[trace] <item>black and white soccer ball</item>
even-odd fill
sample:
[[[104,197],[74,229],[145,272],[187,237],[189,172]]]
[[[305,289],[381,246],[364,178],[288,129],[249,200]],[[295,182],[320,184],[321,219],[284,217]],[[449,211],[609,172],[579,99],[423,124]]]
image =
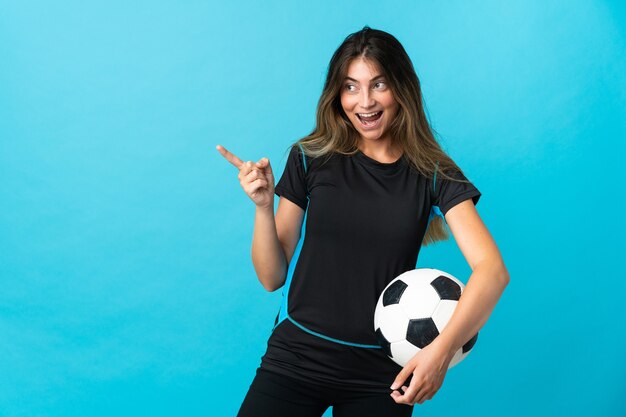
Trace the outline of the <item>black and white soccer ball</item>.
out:
[[[388,284],[379,297],[374,316],[374,327],[379,343],[387,355],[398,364],[403,367],[415,354],[434,340],[446,326],[454,311],[464,288],[464,284],[452,275],[441,270],[426,268],[419,268],[402,273]],[[477,333],[455,353],[449,365],[448,369],[453,367],[465,358],[472,349],[477,339]]]

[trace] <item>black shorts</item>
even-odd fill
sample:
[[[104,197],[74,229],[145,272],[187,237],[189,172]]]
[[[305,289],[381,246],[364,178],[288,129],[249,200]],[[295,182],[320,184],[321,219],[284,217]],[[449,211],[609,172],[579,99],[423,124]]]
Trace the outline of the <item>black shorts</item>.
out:
[[[318,383],[306,382],[266,370],[259,367],[236,417],[321,417],[329,406],[333,406],[333,417],[350,417],[411,416],[414,406],[396,403],[389,393],[379,393],[363,392],[356,389],[343,389],[331,388]]]

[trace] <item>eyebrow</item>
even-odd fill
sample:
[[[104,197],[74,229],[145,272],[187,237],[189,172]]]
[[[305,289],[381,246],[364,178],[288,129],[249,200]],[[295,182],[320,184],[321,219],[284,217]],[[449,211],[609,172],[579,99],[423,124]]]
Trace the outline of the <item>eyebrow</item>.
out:
[[[371,81],[372,81],[379,80],[377,79],[384,78],[384,75],[378,75],[371,79]],[[355,79],[347,76],[346,75],[345,80],[350,80],[358,83],[359,82]]]

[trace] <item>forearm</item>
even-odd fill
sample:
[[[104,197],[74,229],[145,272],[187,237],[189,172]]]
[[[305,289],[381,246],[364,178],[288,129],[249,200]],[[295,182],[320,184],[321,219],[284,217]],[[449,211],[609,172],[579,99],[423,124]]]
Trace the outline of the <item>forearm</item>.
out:
[[[481,329],[488,319],[509,281],[509,276],[504,265],[484,264],[475,267],[465,287],[453,314],[445,328],[435,340],[452,357],[456,351],[471,339]]]
[[[265,289],[269,291],[274,291],[283,285],[287,269],[287,264],[285,254],[278,238],[276,227],[274,214],[273,205],[269,208],[262,208],[256,207],[252,246],[252,261],[259,280]]]

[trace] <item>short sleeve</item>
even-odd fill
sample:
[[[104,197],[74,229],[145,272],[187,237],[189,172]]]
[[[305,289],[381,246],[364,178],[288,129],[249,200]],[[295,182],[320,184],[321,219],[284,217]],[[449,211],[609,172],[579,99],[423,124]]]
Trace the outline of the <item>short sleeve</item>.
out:
[[[439,208],[444,217],[448,210],[461,202],[471,198],[475,206],[481,197],[481,192],[470,182],[461,182],[447,179],[437,174],[434,194],[434,200],[432,204],[439,207]],[[456,171],[448,175],[454,178],[467,181],[467,179],[460,171]]]
[[[308,201],[307,196],[304,167],[302,157],[299,146],[293,145],[291,149],[286,162],[285,168],[279,181],[275,186],[275,194],[288,199],[299,206],[306,211]]]

